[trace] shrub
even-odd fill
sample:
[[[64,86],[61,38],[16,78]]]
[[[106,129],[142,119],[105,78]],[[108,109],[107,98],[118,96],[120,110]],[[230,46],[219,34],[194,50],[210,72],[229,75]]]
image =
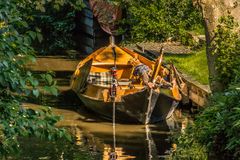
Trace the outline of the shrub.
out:
[[[228,17],[221,17],[219,21],[220,23],[215,30],[214,35],[215,35],[213,40],[211,44],[212,49],[217,58],[215,63],[216,63],[217,70],[219,73],[219,77],[218,77],[223,83],[226,86],[234,80],[239,72],[240,68],[239,63],[240,65],[240,36],[239,32],[238,25],[234,20],[235,19],[231,16],[226,16]]]
[[[176,40],[181,40],[183,43],[188,44],[192,43],[188,33],[188,31],[193,30],[197,31],[202,30],[203,32],[202,18],[199,11],[194,7],[191,0],[171,0],[167,1],[165,0],[147,1],[143,0],[137,1],[126,1],[122,0],[121,2],[124,7],[126,11],[126,18],[121,21],[123,27],[126,31],[127,25],[128,27],[126,35],[132,40],[139,41],[148,40],[161,41],[165,40],[170,37]]]

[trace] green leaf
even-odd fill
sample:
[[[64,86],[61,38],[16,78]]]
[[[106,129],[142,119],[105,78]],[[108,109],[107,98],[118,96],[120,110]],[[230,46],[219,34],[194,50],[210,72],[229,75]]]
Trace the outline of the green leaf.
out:
[[[28,55],[28,59],[32,62],[35,63],[36,61],[36,60],[35,56],[31,55]]]
[[[32,31],[28,31],[27,33],[29,34],[33,41],[36,37],[36,33]]]
[[[50,74],[46,74],[46,79],[49,85],[51,85],[53,81],[52,76]]]
[[[3,63],[5,67],[8,67],[8,62],[4,60]]]
[[[37,33],[36,35],[39,42],[42,42],[43,38],[43,37],[41,33]]]
[[[29,36],[24,36],[24,44],[29,45],[31,42],[31,40]]]
[[[24,27],[28,27],[28,23],[25,21],[21,21],[21,25]]]
[[[34,89],[32,92],[35,97],[38,97],[39,95],[39,90],[38,89]]]
[[[32,82],[32,85],[35,87],[39,85],[39,84],[38,80],[34,79]]]
[[[54,86],[55,87],[51,87],[51,93],[56,96],[58,95],[58,91],[56,87]]]
[[[72,138],[70,134],[65,134],[65,138],[69,141],[72,141]]]
[[[20,83],[23,88],[24,86],[25,88],[25,81],[22,77],[20,80]]]

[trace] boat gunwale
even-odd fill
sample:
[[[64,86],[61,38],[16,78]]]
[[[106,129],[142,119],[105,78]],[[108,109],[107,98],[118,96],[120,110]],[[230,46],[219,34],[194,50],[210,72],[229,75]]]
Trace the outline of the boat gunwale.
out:
[[[99,101],[103,102],[103,99],[96,98],[91,96],[89,96],[83,93],[78,94],[81,95],[85,97],[86,98],[87,98]],[[136,94],[145,90],[147,88],[144,87],[142,88],[141,88],[138,90],[132,93],[126,94],[121,96],[121,97],[133,94]],[[100,86],[101,89],[101,87],[104,88],[109,88],[107,87]],[[100,87],[97,85],[92,85],[95,86]],[[119,101],[121,104],[122,101],[123,100]],[[111,102],[110,100],[109,102]],[[107,103],[106,101],[105,103]]]
[[[96,62],[98,63],[95,62],[91,65],[94,66],[114,66],[115,64],[113,63],[107,62],[109,63],[103,62]],[[116,63],[116,65],[117,66],[124,66],[132,68],[133,66],[129,64],[123,63]]]
[[[107,103],[114,103],[111,101],[104,102],[104,100],[102,99],[100,99],[93,97],[87,95],[82,93],[83,94],[78,94],[86,98],[97,101]],[[116,104],[117,103],[122,103],[122,101],[118,101],[118,102],[116,100]]]

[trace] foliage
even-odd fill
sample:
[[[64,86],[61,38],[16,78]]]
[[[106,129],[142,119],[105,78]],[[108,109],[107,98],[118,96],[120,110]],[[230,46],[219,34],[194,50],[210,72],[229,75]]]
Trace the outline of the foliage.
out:
[[[20,99],[19,96],[30,95],[38,97],[40,93],[38,89],[39,83],[39,79],[44,79],[46,82],[45,90],[57,96],[56,84],[53,80],[51,74],[43,74],[38,77],[26,69],[25,66],[27,63],[35,61],[35,52],[31,45],[33,41],[42,40],[39,28],[29,25],[29,21],[33,19],[32,14],[36,9],[44,11],[44,5],[51,2],[51,0],[42,1],[20,0],[11,0],[7,1],[0,1],[0,108],[1,112],[0,119],[0,156],[14,152],[19,149],[18,144],[18,136],[35,136],[48,138],[49,140],[64,137],[69,138],[64,129],[58,129],[53,126],[60,118],[52,115],[51,110],[34,111],[29,109],[25,109],[20,106],[23,99]],[[80,3],[80,1],[57,1],[52,2],[56,8],[66,3],[70,4]]]
[[[24,138],[20,139],[20,146],[23,148],[21,153],[12,155],[12,156],[8,158],[13,160],[32,159],[47,159],[58,160],[62,159],[67,160],[93,160],[102,159],[101,154],[100,152],[94,151],[93,150],[89,151],[89,148],[92,147],[90,144],[84,144],[78,145],[80,144],[75,144],[71,142],[63,140],[59,141],[50,141],[42,140],[33,137],[29,139]]]
[[[220,24],[216,27],[214,34],[215,35],[211,45],[213,52],[213,54],[217,56],[216,62],[216,68],[219,73],[220,73],[218,78],[222,81],[225,86],[229,86],[227,85],[232,82],[231,81],[235,79],[236,75],[239,74],[240,70],[240,65],[239,67],[240,61],[240,36],[239,32],[238,25],[234,20],[235,19],[231,16],[226,16],[228,17],[223,17],[219,19]]]
[[[202,19],[200,13],[193,5],[192,0],[168,0],[170,1],[162,0],[148,0],[130,1],[120,0],[121,4],[126,11],[126,18],[121,21],[122,27],[123,30],[129,27],[129,30],[127,30],[127,34],[131,40],[142,41],[147,40],[162,41],[167,39],[170,37],[175,40],[179,40],[185,44],[192,44],[191,38],[188,32],[194,30],[196,31],[203,30]]]
[[[78,0],[76,1],[59,1],[58,3],[54,2],[49,3],[44,6],[44,10],[41,9],[40,11],[36,12],[30,12],[27,14],[32,14],[33,19],[29,22],[31,26],[36,26],[40,29],[42,34],[43,34],[43,41],[40,43],[35,42],[35,46],[38,51],[39,52],[43,54],[49,53],[58,52],[62,50],[70,49],[74,48],[76,44],[75,45],[74,35],[73,35],[76,24],[75,19],[77,12],[81,10],[84,6],[83,2],[82,0]]]
[[[38,1],[26,0],[20,3],[22,4],[18,8],[21,12],[22,18],[26,21],[29,26],[28,28],[36,28],[37,31],[42,33],[37,35],[37,37],[41,42],[40,44],[39,41],[34,41],[34,45],[38,52],[43,53],[47,52],[51,52],[63,49],[66,49],[74,47],[75,43],[73,40],[73,31],[75,27],[75,22],[74,20],[76,12],[82,9],[84,6],[83,0],[53,0],[55,1],[49,0],[44,0]]]
[[[240,75],[239,66],[240,62],[239,58],[240,54],[239,49],[239,42],[238,24],[235,23],[233,17],[229,16],[227,17],[222,17],[218,26],[216,27],[214,39],[211,43],[213,54],[217,57],[215,62],[221,79],[225,85],[226,88],[224,92],[219,93],[215,93],[211,97],[207,106],[196,118],[193,125],[189,125],[185,133],[178,135],[175,140],[178,146],[176,152],[172,153],[172,159],[179,159],[179,157],[187,157],[192,152],[191,156],[184,159],[200,159],[199,156],[204,155],[203,159],[239,159],[240,155],[239,149],[240,147],[239,133],[240,129]]]
[[[198,142],[198,141],[196,138],[195,132],[192,131],[195,131],[195,126],[188,126],[190,127],[186,128],[185,133],[181,134],[182,133],[175,134],[173,138],[174,139],[173,141],[177,142],[177,146],[176,150],[171,152],[167,159],[172,160],[207,160],[208,158],[208,154],[207,149],[205,146]]]
[[[201,154],[205,154],[206,157],[213,157],[220,159],[237,159],[240,155],[239,151],[240,143],[240,138],[239,134],[240,130],[240,98],[239,100],[240,92],[240,83],[239,79],[231,84],[229,88],[225,92],[216,94],[212,97],[206,109],[204,109],[200,115],[196,117],[194,125],[189,126],[185,133],[180,135],[177,140],[178,148],[175,154],[175,159],[177,159],[185,154],[189,154],[186,151],[192,152],[194,156],[193,159],[200,159],[195,157]],[[198,151],[193,152],[197,145]],[[206,150],[209,153],[206,156]]]
[[[19,144],[18,140],[19,136],[35,136],[39,138],[46,138],[49,140],[55,140],[61,138],[66,138],[70,140],[69,136],[64,129],[58,129],[54,126],[56,122],[60,120],[60,117],[52,115],[50,108],[37,111],[29,109],[22,108],[20,104],[17,99],[10,97],[7,98],[3,96],[0,100],[0,109],[1,113],[0,120],[2,134],[0,144],[1,142],[0,149],[0,156],[6,155],[11,153],[15,153],[19,151]]]
[[[198,51],[194,51],[193,53],[186,55],[174,55],[166,54],[164,57],[164,59],[168,62],[173,62],[176,67],[181,71],[188,74],[189,75],[202,84],[208,84],[208,71],[206,55],[206,50],[204,49],[202,49]]]

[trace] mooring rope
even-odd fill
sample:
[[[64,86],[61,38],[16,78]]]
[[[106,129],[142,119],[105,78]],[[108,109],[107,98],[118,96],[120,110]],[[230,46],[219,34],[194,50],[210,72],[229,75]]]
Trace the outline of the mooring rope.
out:
[[[117,160],[117,156],[118,158],[116,151],[116,125],[115,121],[116,111],[116,104],[115,97],[113,97],[113,105],[112,120],[113,134],[113,147],[112,151],[109,156],[110,156],[110,160]]]
[[[113,122],[112,126],[113,124],[113,149],[115,153],[116,147],[116,129],[115,118],[115,114],[116,110],[115,112],[116,102],[114,97],[113,104],[113,113],[112,118],[113,116],[112,124]]]
[[[116,146],[116,121],[115,123],[116,115],[116,98],[117,88],[118,82],[117,84],[116,65],[116,53],[114,45],[112,48],[113,52],[114,60],[114,67],[112,69],[112,77],[113,77],[112,81],[111,92],[110,91],[113,103],[112,121],[113,131],[113,152],[110,153],[110,160],[115,160],[117,159]]]
[[[151,102],[152,98],[153,90],[151,87],[150,90],[148,100],[147,113],[146,111],[145,125],[147,125],[149,123],[151,114],[153,109],[151,106],[152,105]]]

